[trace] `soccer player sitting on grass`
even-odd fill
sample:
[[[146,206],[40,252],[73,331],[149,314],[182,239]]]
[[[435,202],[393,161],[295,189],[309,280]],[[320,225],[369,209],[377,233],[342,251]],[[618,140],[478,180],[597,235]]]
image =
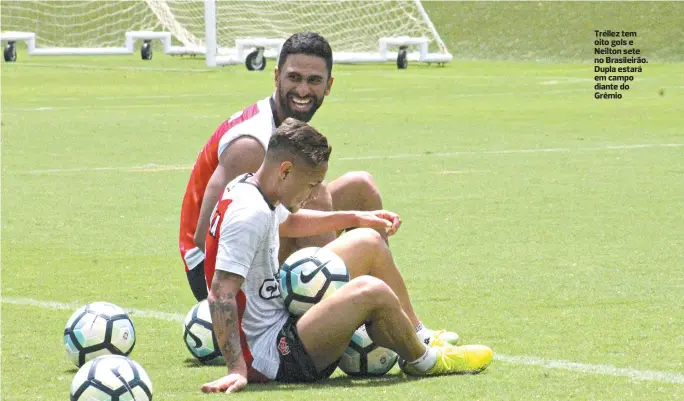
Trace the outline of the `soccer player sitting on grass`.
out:
[[[368,334],[377,345],[394,350],[406,363],[401,363],[402,370],[408,375],[430,375],[476,373],[485,369],[492,360],[492,349],[482,345],[451,346],[438,339],[427,345],[419,338],[399,296],[382,276],[396,269],[387,243],[377,230],[393,235],[399,227],[399,219],[395,214],[385,211],[359,212],[328,212],[299,209],[325,178],[331,149],[326,138],[304,122],[288,118],[270,138],[264,161],[256,173],[239,176],[228,185],[212,214],[210,227],[206,239],[206,275],[210,287],[208,299],[215,334],[228,368],[228,374],[201,387],[204,392],[238,392],[250,382],[310,382],[330,377],[355,330],[365,323]],[[300,317],[290,316],[281,296],[262,297],[259,290],[267,280],[270,286],[278,275],[278,236],[301,237],[328,231],[340,231],[352,227],[360,227],[343,234],[325,247],[339,256],[349,268],[351,280],[332,295],[315,305]]]

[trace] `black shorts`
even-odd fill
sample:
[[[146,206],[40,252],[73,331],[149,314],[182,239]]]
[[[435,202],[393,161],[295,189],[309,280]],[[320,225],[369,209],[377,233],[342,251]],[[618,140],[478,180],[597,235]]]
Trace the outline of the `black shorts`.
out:
[[[340,360],[337,360],[320,372],[317,371],[314,363],[306,351],[299,337],[296,325],[298,317],[290,316],[281,329],[276,339],[276,344],[279,354],[280,360],[280,364],[275,381],[293,383],[312,382],[328,378],[334,372]]]
[[[208,297],[207,283],[206,282],[204,268],[204,261],[200,263],[192,269],[186,272],[187,278],[191,289],[197,301],[202,301]]]

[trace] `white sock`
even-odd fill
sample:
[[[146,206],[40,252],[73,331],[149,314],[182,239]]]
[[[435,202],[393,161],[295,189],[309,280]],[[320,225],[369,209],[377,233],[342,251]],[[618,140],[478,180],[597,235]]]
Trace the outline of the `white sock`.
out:
[[[421,341],[427,344],[428,344],[432,333],[432,330],[430,330],[426,327],[420,322],[415,328],[416,333]]]
[[[416,360],[408,363],[415,367],[418,371],[424,372],[432,368],[436,363],[437,357],[437,353],[435,349],[426,346],[426,350],[424,354]]]

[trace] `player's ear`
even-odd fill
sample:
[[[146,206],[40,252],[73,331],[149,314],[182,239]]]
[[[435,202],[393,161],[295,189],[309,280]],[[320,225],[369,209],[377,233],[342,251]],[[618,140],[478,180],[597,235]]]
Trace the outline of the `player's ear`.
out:
[[[327,96],[330,94],[330,91],[334,81],[334,77],[332,76],[331,76],[328,81],[326,89],[324,95]]]
[[[277,66],[275,67],[274,68],[274,82],[277,89],[279,78],[279,71]]]
[[[280,164],[279,173],[279,175],[282,180],[284,180],[291,174],[293,166],[292,162],[288,161],[285,161]]]

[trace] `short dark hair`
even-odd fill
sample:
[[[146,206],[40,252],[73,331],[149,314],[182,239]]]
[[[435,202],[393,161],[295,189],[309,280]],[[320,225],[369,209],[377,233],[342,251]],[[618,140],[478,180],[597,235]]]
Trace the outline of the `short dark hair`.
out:
[[[285,153],[296,157],[303,161],[311,167],[314,167],[328,162],[332,149],[328,143],[327,138],[307,123],[290,117],[285,120],[276,130],[269,140],[268,148],[266,156],[268,160],[280,160]]]
[[[314,32],[300,32],[292,35],[284,42],[279,56],[278,69],[281,70],[288,56],[292,54],[303,54],[321,57],[325,60],[328,73],[328,78],[330,78],[333,64],[332,50],[327,40],[320,35]]]

